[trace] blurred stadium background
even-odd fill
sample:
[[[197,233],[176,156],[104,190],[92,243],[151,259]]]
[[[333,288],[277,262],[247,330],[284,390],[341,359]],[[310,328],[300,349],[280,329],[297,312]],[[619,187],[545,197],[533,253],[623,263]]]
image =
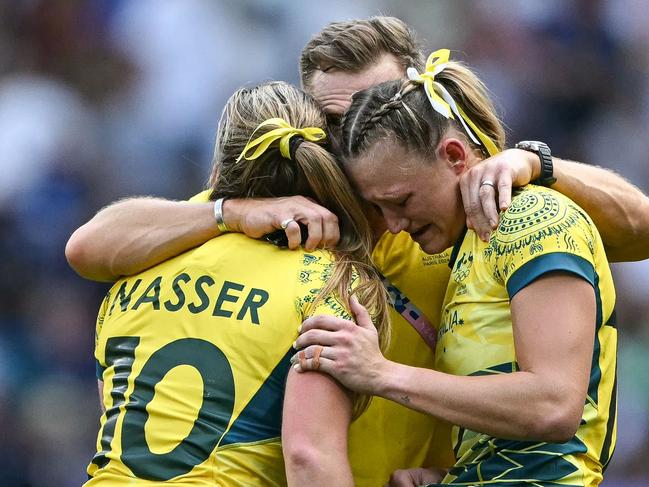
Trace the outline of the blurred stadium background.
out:
[[[547,141],[556,155],[612,168],[649,192],[649,0],[544,0],[438,1],[336,0],[325,2],[274,0],[7,0],[0,3],[0,486],[78,487],[85,479],[85,467],[93,452],[99,414],[92,354],[95,313],[106,286],[82,281],[66,265],[63,249],[69,234],[108,202],[128,195],[147,194],[184,199],[198,191],[207,178],[216,124],[223,102],[235,88],[271,78],[298,82],[297,61],[301,49],[310,36],[331,21],[381,14],[398,16],[413,25],[429,48],[449,47],[478,70],[494,93],[513,141],[532,138]],[[618,447],[604,486],[648,486],[649,480],[649,262],[615,265],[620,333]]]

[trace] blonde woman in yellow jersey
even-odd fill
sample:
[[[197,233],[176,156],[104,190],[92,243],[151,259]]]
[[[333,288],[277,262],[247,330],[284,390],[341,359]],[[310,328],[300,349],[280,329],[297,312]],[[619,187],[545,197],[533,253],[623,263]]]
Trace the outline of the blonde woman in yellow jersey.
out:
[[[286,83],[272,83],[236,92],[226,105],[217,136],[211,198],[304,195],[338,215],[341,239],[335,249],[291,252],[240,234],[227,234],[138,274],[118,281],[105,298],[97,322],[96,355],[105,411],[97,441],[97,452],[88,468],[88,487],[179,485],[186,486],[215,486],[354,485],[347,456],[347,433],[350,421],[367,407],[368,396],[351,394],[329,377],[318,372],[302,377],[290,370],[289,360],[301,321],[315,312],[349,319],[350,294],[375,312],[380,333],[387,340],[386,295],[369,259],[370,233],[360,207],[334,158],[323,148],[325,117],[311,97]]]
[[[455,485],[591,486],[599,484],[615,445],[615,385],[616,339],[613,283],[600,236],[588,215],[571,200],[545,187],[529,185],[514,193],[512,203],[487,243],[465,227],[466,218],[459,189],[459,177],[470,167],[503,148],[505,135],[482,83],[467,67],[449,60],[448,49],[431,54],[424,72],[408,71],[409,79],[385,83],[356,95],[344,120],[342,148],[347,173],[365,198],[381,208],[391,232],[407,231],[426,253],[434,254],[452,246],[450,261],[451,277],[446,293],[436,349],[435,371],[411,367],[384,359],[377,345],[376,333],[362,307],[353,308],[360,326],[331,317],[314,317],[305,322],[297,346],[308,359],[294,363],[297,370],[324,370],[355,391],[374,394],[453,423],[452,440],[457,460],[441,483]],[[411,486],[437,481],[418,472],[402,472],[392,478],[392,485]],[[309,358],[316,348],[320,354],[316,368]],[[485,191],[494,192],[491,180],[481,182]]]

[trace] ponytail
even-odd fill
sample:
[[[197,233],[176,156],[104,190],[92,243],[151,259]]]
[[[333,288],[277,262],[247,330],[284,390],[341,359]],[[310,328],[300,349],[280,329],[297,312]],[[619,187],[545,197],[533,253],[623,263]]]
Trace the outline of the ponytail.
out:
[[[312,198],[337,216],[340,229],[340,240],[332,252],[335,258],[331,276],[310,307],[311,310],[328,295],[334,294],[349,307],[349,298],[353,293],[370,312],[378,332],[382,349],[386,348],[389,338],[387,294],[371,261],[371,231],[357,198],[335,157],[321,145],[324,141],[326,124],[324,114],[314,100],[304,92],[285,83],[274,82],[248,90],[239,90],[228,101],[219,124],[211,183],[211,200],[223,197],[237,198],[272,197],[300,195]],[[368,407],[370,396],[354,396],[353,415],[354,419]],[[359,284],[352,290],[352,284],[356,280]]]

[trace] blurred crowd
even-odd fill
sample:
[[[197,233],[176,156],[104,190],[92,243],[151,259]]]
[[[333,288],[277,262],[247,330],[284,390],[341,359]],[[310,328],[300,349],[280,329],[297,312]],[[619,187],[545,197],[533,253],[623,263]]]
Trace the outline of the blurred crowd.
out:
[[[70,233],[109,201],[141,193],[184,200],[200,190],[207,178],[216,125],[222,105],[235,88],[273,78],[298,83],[297,60],[304,43],[330,21],[384,14],[398,16],[415,27],[427,48],[447,47],[476,68],[490,88],[509,130],[508,140],[536,139],[546,141],[558,156],[611,168],[649,193],[649,0],[502,0],[330,1],[324,5],[296,0],[11,0],[0,2],[0,335],[0,486],[73,487],[85,481],[85,468],[94,451],[99,414],[92,345],[96,312],[107,285],[83,281],[68,268],[63,250]],[[618,447],[604,486],[649,486],[649,262],[614,265],[620,338]]]

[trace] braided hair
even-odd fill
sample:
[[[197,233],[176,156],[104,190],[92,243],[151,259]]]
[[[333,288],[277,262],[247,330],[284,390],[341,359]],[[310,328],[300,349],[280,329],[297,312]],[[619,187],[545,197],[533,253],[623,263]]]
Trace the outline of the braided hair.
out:
[[[344,163],[362,154],[378,141],[385,138],[391,138],[409,150],[417,151],[425,155],[432,154],[444,134],[451,126],[463,132],[463,129],[456,120],[442,116],[431,107],[423,86],[407,79],[387,82],[355,94],[352,103],[343,120],[341,149]],[[484,85],[473,72],[459,62],[451,61],[443,72],[437,74],[437,79],[476,124],[495,144],[501,151],[504,146],[505,140],[504,130]],[[469,142],[474,149],[482,150],[482,147]]]

